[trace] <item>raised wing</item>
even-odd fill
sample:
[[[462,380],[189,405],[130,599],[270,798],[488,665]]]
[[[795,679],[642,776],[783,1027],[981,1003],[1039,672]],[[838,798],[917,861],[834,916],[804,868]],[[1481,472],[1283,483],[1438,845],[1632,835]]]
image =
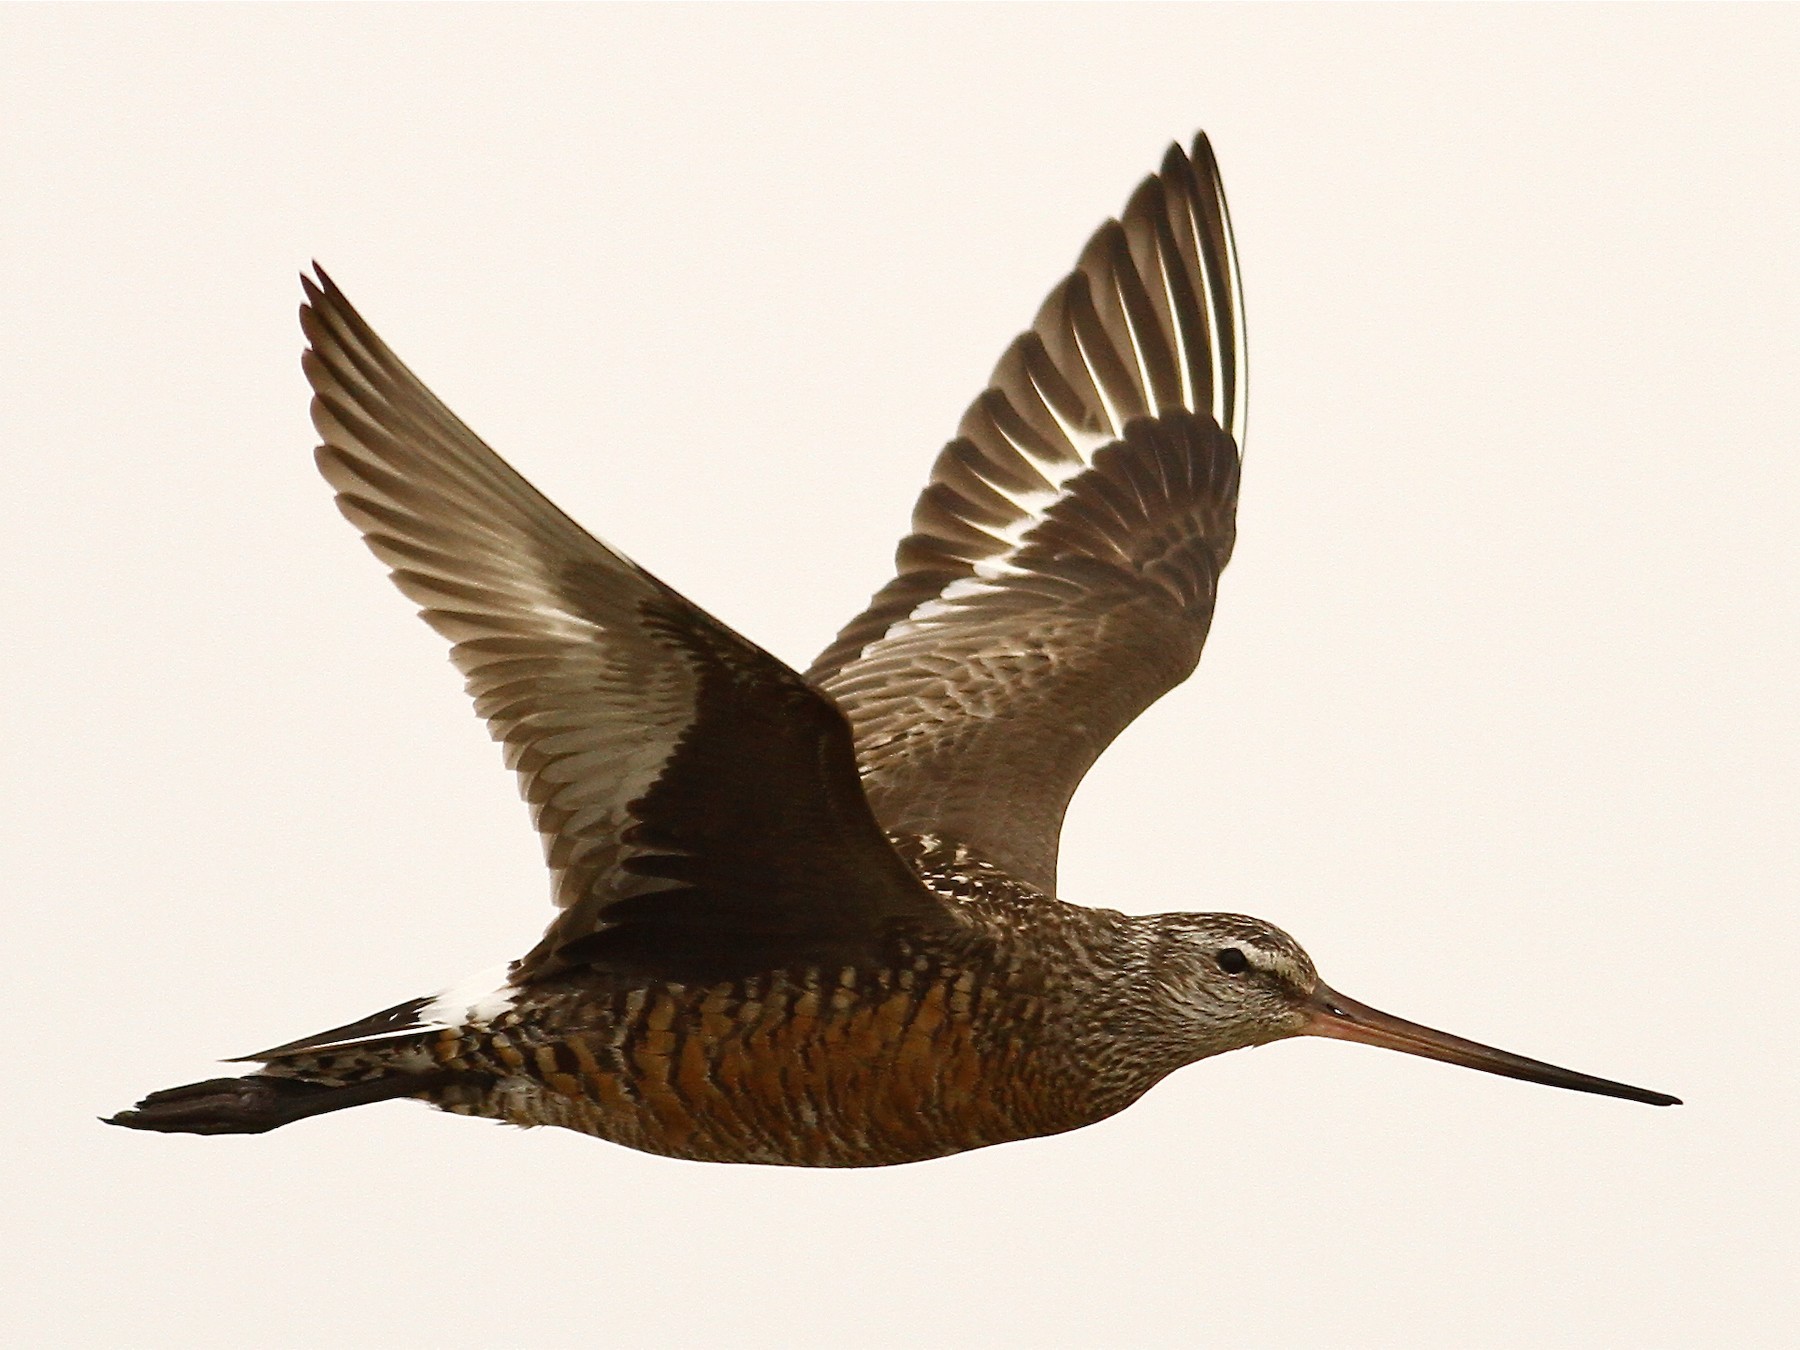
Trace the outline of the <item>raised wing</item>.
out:
[[[1076,269],[1050,293],[1031,328],[1012,343],[938,459],[897,555],[897,574],[808,671],[850,717],[867,795],[888,830],[946,835],[1046,892],[1054,889],[1058,837],[1067,803],[1092,761],[1134,717],[1193,671],[1210,625],[1217,580],[1232,550],[1244,408],[1244,332],[1236,262],[1223,191],[1209,144],[1201,135],[1190,157],[1176,147],[1133,195],[1121,219],[1103,224],[1085,247]]]
[[[561,914],[515,974],[529,980],[579,963],[661,978],[710,979],[788,963],[828,962],[863,955],[893,921],[943,922],[944,913],[913,878],[878,828],[859,785],[849,729],[840,712],[794,672],[583,531],[479,440],[401,364],[320,270],[301,311],[320,465],[343,511],[431,626],[447,638],[476,705],[516,771],[544,841]]]

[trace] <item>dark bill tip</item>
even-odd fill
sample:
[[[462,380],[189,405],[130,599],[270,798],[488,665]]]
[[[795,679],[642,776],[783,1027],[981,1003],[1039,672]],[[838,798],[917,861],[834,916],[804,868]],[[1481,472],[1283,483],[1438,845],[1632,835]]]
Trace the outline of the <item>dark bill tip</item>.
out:
[[[1378,1046],[1529,1082],[1661,1106],[1680,1105],[1681,1100],[1673,1096],[1573,1071],[1490,1047],[1393,1016],[1346,997],[1321,984],[1310,1001],[1304,1034],[1343,1039]]]

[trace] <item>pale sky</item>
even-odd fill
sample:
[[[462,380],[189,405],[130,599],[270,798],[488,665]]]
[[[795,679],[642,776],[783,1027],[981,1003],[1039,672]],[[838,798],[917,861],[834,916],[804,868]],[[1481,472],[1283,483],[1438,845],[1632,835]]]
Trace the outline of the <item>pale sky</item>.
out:
[[[391,1347],[1777,1346],[1793,1333],[1799,1236],[1796,592],[1800,11],[1504,8],[0,9],[0,428],[10,761],[4,877],[13,1087],[0,1118],[0,1342],[28,1346]],[[390,1102],[243,1139],[110,1131],[94,1120],[235,1055],[355,1018],[524,952],[550,915],[536,836],[442,649],[336,513],[311,464],[295,273],[314,256],[434,390],[577,519],[740,630],[801,665],[880,582],[931,460],[1009,339],[1168,145],[1211,133],[1234,211],[1249,310],[1250,416],[1240,535],[1202,670],[1121,739],[1078,795],[1064,842],[1063,895],[1127,909],[1241,909],[1288,928],[1348,995],[1479,1040],[1687,1098],[1671,1110],[1560,1092],[1340,1043],[1301,1041],[1201,1063],[1100,1127],[905,1168],[846,1174],[673,1163],[558,1130],[524,1132]]]

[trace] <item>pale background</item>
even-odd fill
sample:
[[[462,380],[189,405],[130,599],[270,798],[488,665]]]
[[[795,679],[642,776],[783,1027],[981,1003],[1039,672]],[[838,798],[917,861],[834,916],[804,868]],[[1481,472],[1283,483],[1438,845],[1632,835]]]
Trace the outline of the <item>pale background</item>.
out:
[[[36,10],[0,12],[0,453],[5,453],[7,1070],[0,1108],[0,1341],[43,1346],[1785,1346],[1796,1321],[1796,443],[1796,10],[1537,9]],[[443,397],[575,516],[779,655],[801,664],[880,581],[930,458],[1014,331],[1166,146],[1208,128],[1226,169],[1249,293],[1253,380],[1241,540],[1202,673],[1133,729],[1095,772],[1068,821],[1065,895],[1129,908],[1242,908],[1291,928],[1344,991],[1456,1032],[1687,1097],[1672,1111],[1541,1089],[1338,1043],[1297,1042],[1196,1066],[1099,1128],[918,1166],[854,1174],[696,1166],[390,1103],[247,1139],[167,1138],[106,1129],[93,1119],[236,1054],[363,1014],[524,950],[549,914],[534,835],[442,652],[335,513],[310,464],[294,273],[314,255]]]

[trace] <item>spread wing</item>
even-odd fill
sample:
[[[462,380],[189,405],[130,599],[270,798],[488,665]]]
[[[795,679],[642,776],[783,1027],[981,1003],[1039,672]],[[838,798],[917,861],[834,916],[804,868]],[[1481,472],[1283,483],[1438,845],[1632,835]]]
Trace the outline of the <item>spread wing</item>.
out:
[[[1210,623],[1218,577],[1231,553],[1244,415],[1244,330],[1236,262],[1223,191],[1209,144],[1201,135],[1189,156],[1172,146],[1161,167],[1089,241],[1075,270],[1050,293],[1031,328],[1012,343],[938,459],[897,555],[897,573],[808,671],[850,717],[868,798],[887,829],[953,837],[1033,886],[1053,891],[1059,831],[1067,802],[1094,759],[1134,717],[1194,670]]]
[[[850,733],[842,714],[794,672],[583,531],[477,438],[406,369],[321,271],[301,311],[321,468],[341,508],[429,624],[447,638],[476,705],[518,775],[544,842],[561,913],[516,974],[524,980],[581,963],[663,978],[708,980],[775,965],[853,959],[895,921],[943,922],[943,912],[908,872],[878,827],[859,784]]]

